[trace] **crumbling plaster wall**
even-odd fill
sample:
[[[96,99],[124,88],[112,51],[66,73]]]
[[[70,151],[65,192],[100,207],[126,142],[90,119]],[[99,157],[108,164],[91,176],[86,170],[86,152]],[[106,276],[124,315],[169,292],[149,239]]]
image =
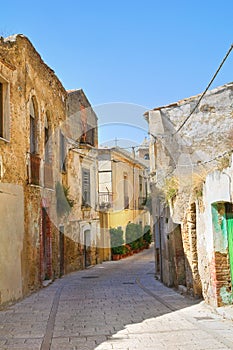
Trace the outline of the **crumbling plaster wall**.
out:
[[[180,101],[173,105],[162,107],[160,109],[149,112],[149,132],[155,136],[151,138],[151,149],[155,141],[157,150],[156,169],[156,177],[155,179],[157,187],[162,188],[167,177],[174,176],[178,178],[179,182],[179,190],[173,214],[174,222],[181,222],[185,213],[185,205],[189,202],[192,189],[194,184],[193,175],[204,176],[218,167],[220,158],[213,160],[217,157],[232,149],[232,145],[230,139],[230,132],[233,128],[233,83],[231,83],[207,92],[200,104],[192,115],[180,131],[176,133],[177,129],[189,115],[199,100],[200,96],[196,96],[185,100]]]
[[[198,238],[197,243],[198,247],[199,271],[201,278],[204,298],[211,304],[215,306],[219,306],[225,303],[221,295],[221,289],[228,288],[230,277],[229,268],[229,264],[227,256],[228,252],[228,246],[227,237],[224,238],[220,229],[217,233],[213,225],[212,203],[232,202],[232,196],[233,190],[231,181],[233,174],[232,164],[231,166],[221,171],[215,171],[209,174],[206,179],[203,190],[203,208],[202,212],[199,212],[197,224],[197,234]],[[222,275],[220,277],[218,270],[219,266]]]
[[[55,203],[53,191],[42,190],[43,187],[28,185],[27,164],[27,155],[30,149],[30,99],[34,96],[36,100],[36,105],[38,116],[37,126],[38,154],[43,160],[44,152],[44,128],[46,111],[50,112],[51,131],[53,134],[66,118],[66,92],[52,70],[45,64],[28,39],[21,35],[19,35],[0,40],[0,74],[4,80],[8,82],[10,94],[10,137],[8,141],[0,140],[0,153],[2,160],[2,173],[1,182],[5,183],[14,184],[22,186],[24,194],[24,206],[23,211],[25,216],[24,229],[21,250],[16,253],[21,256],[22,295],[25,295],[40,286],[40,253],[41,213],[42,197],[47,197],[47,202],[51,203]],[[54,169],[58,169],[59,159],[58,153],[59,149],[56,137],[54,143],[53,163]],[[58,250],[58,244],[57,239],[53,236],[53,248]],[[57,270],[57,260],[53,259],[53,271]],[[9,265],[14,256],[8,256]],[[14,279],[12,279],[12,294],[14,289]],[[59,171],[56,172],[57,179],[60,179]],[[9,235],[6,227],[4,234]],[[15,247],[18,251],[17,245],[17,241],[15,241]],[[57,255],[53,250],[53,256]],[[5,205],[8,205],[7,198]],[[2,249],[9,249],[3,246]],[[16,224],[12,221],[12,225]]]
[[[163,192],[166,179],[173,176],[178,179],[178,191],[171,208],[171,213],[173,221],[182,225],[183,242],[191,240],[188,233],[187,215],[191,204],[196,201],[197,205],[197,240],[196,244],[198,252],[198,269],[200,269],[204,298],[210,300],[216,300],[216,286],[211,286],[211,282],[214,264],[210,265],[214,250],[212,242],[213,236],[211,217],[211,201],[229,199],[229,184],[226,176],[222,174],[221,179],[218,183],[213,182],[212,186],[208,188],[210,198],[203,201],[198,199],[195,186],[198,186],[199,197],[203,191],[202,186],[207,176],[207,184],[209,180],[207,174],[223,166],[225,159],[227,164],[232,149],[231,132],[233,128],[233,84],[231,83],[210,91],[206,93],[200,104],[181,129],[177,132],[179,127],[191,113],[198,102],[200,95],[183,100],[171,105],[159,108],[148,113],[149,131],[152,135],[150,147],[152,178],[156,189]],[[193,258],[188,244],[185,248],[191,270],[193,269]],[[223,195],[222,191],[227,191],[228,195]],[[156,147],[156,156],[154,151]],[[203,205],[205,209],[203,214]]]

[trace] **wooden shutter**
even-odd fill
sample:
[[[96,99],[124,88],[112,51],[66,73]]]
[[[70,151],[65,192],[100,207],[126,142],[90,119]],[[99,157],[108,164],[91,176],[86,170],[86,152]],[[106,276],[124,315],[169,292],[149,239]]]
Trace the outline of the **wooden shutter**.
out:
[[[89,207],[91,203],[90,202],[90,170],[88,169],[82,169],[82,201],[83,205],[89,205]]]

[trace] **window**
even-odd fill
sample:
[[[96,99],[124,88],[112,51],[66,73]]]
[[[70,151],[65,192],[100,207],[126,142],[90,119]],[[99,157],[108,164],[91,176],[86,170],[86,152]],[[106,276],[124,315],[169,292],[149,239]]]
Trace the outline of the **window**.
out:
[[[3,139],[9,140],[9,130],[10,110],[9,91],[9,84],[0,78],[0,138],[5,138]]]
[[[29,179],[29,183],[36,185],[40,185],[40,168],[41,160],[38,155],[37,152],[37,124],[38,118],[36,112],[36,102],[35,98],[32,98],[30,102],[30,164],[28,174]]]
[[[53,176],[52,157],[52,151],[51,149],[52,145],[50,137],[50,129],[48,121],[49,119],[49,115],[47,111],[45,118],[44,131],[44,186],[48,188],[53,188]]]
[[[145,161],[146,160],[147,160],[151,159],[149,157],[149,153],[146,153],[144,156]]]
[[[139,195],[142,196],[143,192],[143,180],[141,175],[139,175]]]
[[[46,164],[51,163],[51,140],[49,139],[50,137],[50,130],[48,120],[48,114],[46,114],[45,118],[44,135],[44,159]]]
[[[37,152],[37,148],[36,131],[37,131],[36,124],[37,121],[35,109],[35,105],[33,100],[31,100],[30,107],[30,153],[32,154],[36,154]]]
[[[88,169],[84,169],[83,167],[82,172],[82,205],[85,206],[89,206],[91,205],[90,190],[90,170]]]
[[[62,172],[66,172],[66,165],[65,161],[66,157],[66,146],[65,137],[61,131],[60,133],[60,169]]]
[[[93,146],[94,146],[95,142],[95,127],[94,129],[91,125],[87,124],[86,127],[86,132],[82,134],[80,139],[80,143],[87,144]]]
[[[124,209],[129,209],[129,202],[128,187],[128,179],[127,175],[124,175]]]

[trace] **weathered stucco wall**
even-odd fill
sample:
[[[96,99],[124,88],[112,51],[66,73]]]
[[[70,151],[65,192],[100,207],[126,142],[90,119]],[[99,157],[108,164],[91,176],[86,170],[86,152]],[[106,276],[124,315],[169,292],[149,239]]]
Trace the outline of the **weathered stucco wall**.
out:
[[[10,197],[4,197],[4,208],[9,211],[5,218],[9,218],[11,206],[12,210],[11,222],[6,222],[1,231],[1,237],[8,237],[12,231],[19,233],[9,248],[9,241],[3,240],[1,246],[2,251],[11,251],[7,258],[1,266],[5,266],[6,274],[14,263],[16,273],[10,273],[4,276],[4,284],[8,290],[3,299],[9,301],[25,295],[41,286],[42,278],[42,208],[44,202],[52,217],[50,239],[51,251],[51,278],[59,276],[58,265],[59,256],[58,251],[58,232],[52,223],[57,224],[56,219],[55,181],[61,181],[61,175],[59,169],[59,150],[58,137],[54,138],[52,159],[53,171],[53,183],[51,189],[43,189],[44,185],[43,173],[44,175],[45,133],[46,117],[50,128],[51,135],[56,132],[66,117],[66,91],[51,69],[45,64],[28,39],[21,35],[0,40],[0,80],[7,84],[9,92],[10,109],[7,118],[8,137],[0,139],[1,176],[0,181],[2,185],[11,184],[8,186],[21,186],[22,196],[17,207],[17,212],[15,216],[15,203],[11,201]],[[30,160],[29,154],[30,150],[30,105],[33,98],[36,115],[36,137],[37,157],[41,159],[40,168],[40,180],[38,185],[30,184],[29,174]],[[15,261],[20,255],[20,261]],[[5,212],[0,209],[0,214]]]
[[[192,290],[200,290],[198,280],[200,276],[204,299],[208,302],[217,305],[227,299],[226,292],[221,300],[221,287],[229,291],[229,270],[228,253],[222,251],[224,238],[218,236],[213,228],[213,202],[232,202],[232,175],[226,170],[231,162],[230,158],[232,151],[233,109],[232,99],[233,95],[233,84],[230,83],[207,92],[197,107],[201,95],[188,98],[167,106],[157,108],[148,112],[146,117],[149,123],[149,131],[151,135],[150,151],[151,163],[152,196],[161,191],[166,199],[163,203],[169,202],[173,221],[182,225],[182,237],[186,261],[186,283]],[[190,223],[190,206],[196,202],[196,223]],[[178,128],[185,122],[181,129]]]
[[[229,290],[231,283],[229,285],[230,277],[230,270],[228,254],[228,240],[226,228],[224,229],[219,221],[225,220],[224,213],[224,203],[232,202],[231,196],[233,192],[232,189],[231,179],[233,175],[232,166],[221,171],[215,171],[207,176],[204,186],[203,197],[203,210],[199,213],[197,225],[199,270],[201,278],[204,298],[212,305],[217,306],[225,304],[229,302]],[[222,219],[220,217],[220,207],[223,207]]]
[[[4,184],[0,183],[0,220],[1,224],[0,247],[0,304],[3,304],[10,300],[16,300],[22,297],[23,293],[22,282],[22,272],[21,263],[23,246],[24,230],[24,195],[22,186],[11,184]]]

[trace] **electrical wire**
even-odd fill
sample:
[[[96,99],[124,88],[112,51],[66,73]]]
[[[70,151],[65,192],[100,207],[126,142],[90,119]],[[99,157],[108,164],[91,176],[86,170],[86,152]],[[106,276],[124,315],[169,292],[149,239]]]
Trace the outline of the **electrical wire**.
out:
[[[230,53],[233,48],[233,44],[232,44],[218,68],[213,77],[209,83],[205,90],[202,94],[200,98],[195,106],[191,112],[186,118],[184,121],[173,135],[177,134],[183,127],[192,115],[196,109],[199,105],[204,96],[215,79],[220,70],[225,62]]]

